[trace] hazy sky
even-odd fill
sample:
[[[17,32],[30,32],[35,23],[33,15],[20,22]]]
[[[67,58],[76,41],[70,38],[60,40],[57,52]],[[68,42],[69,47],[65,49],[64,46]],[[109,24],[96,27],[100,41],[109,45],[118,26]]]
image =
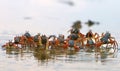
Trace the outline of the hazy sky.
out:
[[[36,33],[39,32],[43,34],[68,34],[67,32],[70,28],[74,21],[75,22],[77,20],[81,20],[83,23],[89,19],[93,20],[94,21],[99,21],[101,25],[97,26],[93,26],[92,28],[94,32],[102,32],[109,31],[112,33],[118,34],[119,32],[120,20],[120,0],[0,0],[0,33],[7,33],[14,34],[23,33],[27,30],[28,30],[32,33]],[[81,32],[85,33],[88,31],[88,27],[87,26],[83,26],[83,27],[81,30]],[[72,6],[67,3],[68,1],[73,2],[73,6]]]

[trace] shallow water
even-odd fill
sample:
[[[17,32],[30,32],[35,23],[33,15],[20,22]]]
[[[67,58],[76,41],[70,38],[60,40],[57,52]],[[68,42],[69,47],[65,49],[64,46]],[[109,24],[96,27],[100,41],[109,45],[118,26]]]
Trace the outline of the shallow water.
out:
[[[120,43],[119,34],[119,26],[120,21],[119,18],[120,8],[119,4],[120,0],[71,0],[74,4],[73,6],[69,6],[69,4],[63,2],[63,3],[58,0],[20,0],[18,1],[14,0],[10,1],[6,0],[1,0],[0,3],[0,10],[1,8],[0,19],[0,47],[1,46],[7,42],[5,41],[12,40],[14,36],[23,34],[28,29],[31,33],[35,34],[39,32],[43,34],[62,34],[60,33],[68,35],[67,31],[69,30],[72,23],[77,20],[81,20],[83,22],[87,21],[89,19],[100,22],[100,24],[101,25],[92,27],[93,31],[96,32],[104,32],[108,29],[113,35],[113,36],[117,37],[117,39]],[[23,52],[21,52],[21,50],[14,52],[3,50],[0,48],[0,71],[119,71],[120,67],[120,51],[118,51],[113,57],[112,55],[106,56],[106,54],[101,55],[103,56],[98,55],[96,58],[95,53],[87,53],[82,51],[74,52],[70,53],[65,51],[55,51],[57,52],[51,51],[52,52],[47,51],[47,53],[43,51],[33,51],[27,50]],[[87,26],[83,25],[83,29],[81,30],[84,34],[89,29]]]
[[[51,51],[51,52],[49,51],[45,52],[42,50],[40,51],[36,50],[32,51],[30,50],[26,50],[22,52],[21,51],[21,50],[14,52],[13,51],[11,52],[8,50],[9,51],[3,50],[1,48],[0,53],[0,71],[11,71],[9,70],[14,71],[119,71],[120,63],[120,54],[118,51],[115,56],[111,55],[108,56],[103,56],[105,55],[104,53],[102,58],[102,56],[98,55],[98,57],[95,56],[95,53],[88,53],[81,50],[76,52],[60,51]]]

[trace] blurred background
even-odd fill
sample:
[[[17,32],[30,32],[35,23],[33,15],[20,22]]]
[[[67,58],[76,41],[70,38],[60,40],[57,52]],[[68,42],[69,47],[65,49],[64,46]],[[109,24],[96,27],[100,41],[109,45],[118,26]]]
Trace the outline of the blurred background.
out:
[[[16,35],[20,35],[24,33],[25,31],[29,31],[33,35],[39,32],[42,34],[50,35],[51,34],[57,35],[60,34],[68,35],[70,33],[66,32],[72,27],[70,26],[76,21],[81,21],[83,26],[80,30],[81,32],[85,34],[89,29],[92,29],[94,33],[95,32],[101,33],[104,32],[109,31],[113,36],[117,38],[118,41],[120,41],[119,39],[120,31],[119,33],[120,19],[120,14],[119,16],[120,10],[120,1],[118,0],[0,0],[0,34],[0,39],[5,39],[1,37],[5,36],[4,37],[8,35],[11,36]],[[89,20],[95,21],[99,22],[99,25],[93,25],[91,28],[84,24],[84,23]]]

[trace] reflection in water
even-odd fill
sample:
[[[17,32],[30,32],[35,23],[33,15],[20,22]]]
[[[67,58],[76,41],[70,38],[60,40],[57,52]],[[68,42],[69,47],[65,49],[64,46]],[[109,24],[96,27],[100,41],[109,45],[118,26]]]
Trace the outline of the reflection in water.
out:
[[[45,63],[43,62],[48,62],[51,57],[50,56],[49,51],[39,48],[35,48],[33,53],[33,57],[34,56],[37,61],[38,59],[38,62]]]
[[[35,58],[33,59],[38,61],[38,63],[43,63],[48,62],[52,60],[57,61],[72,62],[82,62],[86,61],[89,62],[93,61],[97,62],[101,61],[99,62],[104,63],[107,58],[109,57],[113,58],[116,57],[117,52],[116,54],[108,54],[104,52],[100,53],[89,52],[85,52],[85,51],[81,49],[80,51],[70,50],[60,50],[56,49],[50,50],[45,50],[41,48],[43,47],[38,47],[40,48],[35,48],[19,49],[10,49],[12,48],[6,49],[6,53],[8,56],[8,58],[14,58],[18,61],[19,60],[23,60],[31,58]]]
[[[2,66],[2,70],[3,71],[8,71],[8,69],[12,69],[12,71],[16,71],[18,69],[19,69],[18,71],[41,71],[39,70],[48,71],[79,71],[102,71],[100,70],[105,71],[109,69],[108,65],[109,66],[113,65],[111,64],[119,65],[119,60],[115,58],[111,57],[110,56],[110,55],[103,53],[99,54],[101,53],[87,52],[86,52],[83,50],[82,49],[78,51],[70,50],[60,50],[56,49],[52,50],[45,50],[41,48],[28,48],[24,49],[6,49],[6,51],[3,51],[7,53],[5,54],[6,53],[2,53],[1,49],[0,51],[0,54],[4,56],[0,56],[1,57],[3,58],[1,60],[0,58],[0,62],[2,65],[3,66],[0,65],[1,68]],[[6,67],[6,65],[9,65],[9,67]],[[110,71],[112,71],[111,69]]]

